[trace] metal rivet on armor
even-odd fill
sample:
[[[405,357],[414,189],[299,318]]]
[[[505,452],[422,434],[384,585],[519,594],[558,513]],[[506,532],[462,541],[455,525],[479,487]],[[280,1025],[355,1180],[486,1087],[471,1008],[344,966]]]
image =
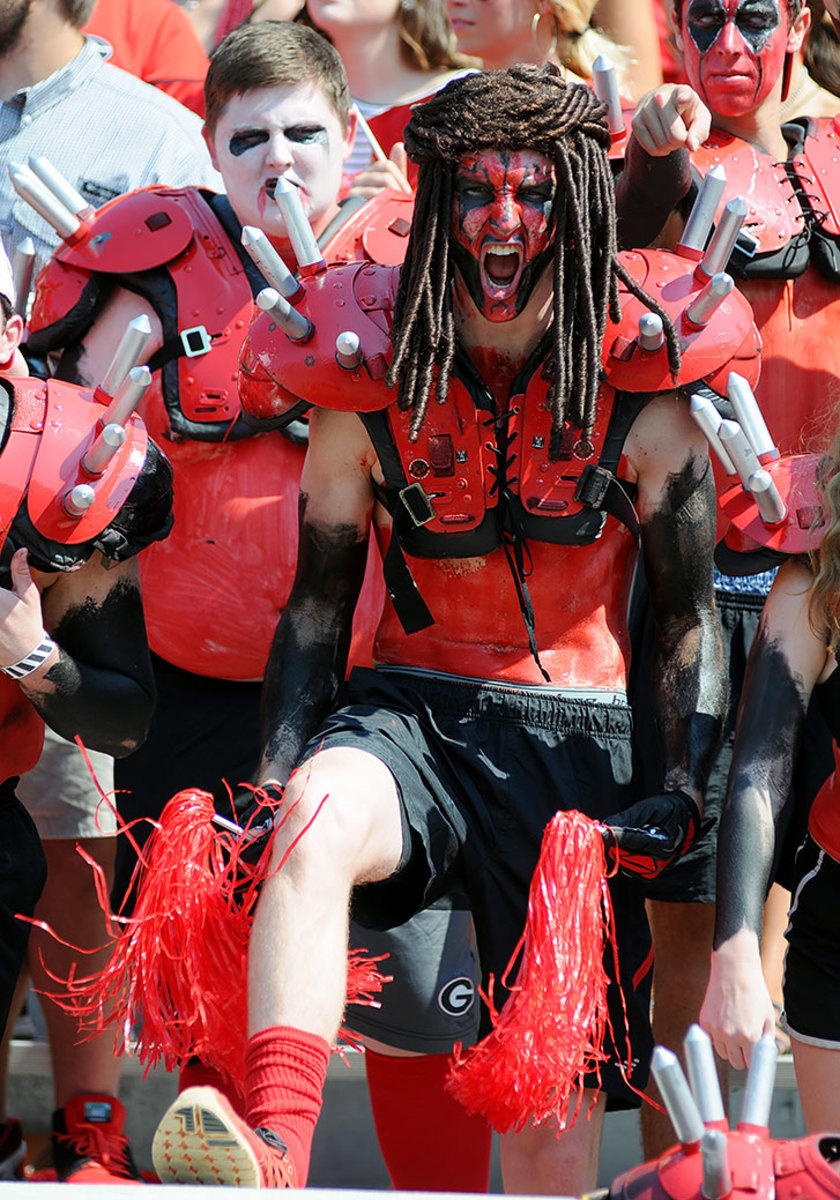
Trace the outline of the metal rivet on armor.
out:
[[[311,367],[316,365],[317,360],[315,355],[309,354],[304,357],[304,363],[307,367]]]
[[[192,386],[195,382],[195,378],[192,376],[187,376],[185,381],[188,386]]]
[[[420,458],[412,460],[409,464],[408,469],[410,475],[417,479],[425,477],[428,473],[430,469],[430,465],[426,460]]]
[[[336,307],[340,308],[345,306],[346,302],[342,299],[337,299],[335,302]]]
[[[539,470],[542,472],[547,472],[550,468],[550,464],[547,462],[542,462],[539,466]]]
[[[376,274],[376,270],[373,268],[367,268],[361,273],[367,276],[372,276]]]
[[[576,457],[584,459],[591,457],[594,453],[594,447],[590,440],[580,439],[574,444],[573,451]]]
[[[217,314],[221,315],[224,311],[224,307],[220,305],[221,306],[217,306]]]
[[[240,329],[244,327],[244,321],[240,320],[237,320],[234,325],[235,330],[236,329]]]
[[[456,481],[456,487],[461,490],[465,490],[468,485],[468,481],[464,478],[458,478]]]

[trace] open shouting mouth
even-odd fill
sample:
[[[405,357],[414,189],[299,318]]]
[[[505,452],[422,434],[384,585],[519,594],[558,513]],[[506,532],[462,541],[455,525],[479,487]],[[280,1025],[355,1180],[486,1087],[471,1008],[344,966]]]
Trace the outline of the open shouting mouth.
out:
[[[515,293],[519,283],[524,265],[524,253],[521,244],[517,242],[508,242],[502,243],[490,241],[482,245],[479,259],[482,287],[488,297],[499,299],[508,299]]]

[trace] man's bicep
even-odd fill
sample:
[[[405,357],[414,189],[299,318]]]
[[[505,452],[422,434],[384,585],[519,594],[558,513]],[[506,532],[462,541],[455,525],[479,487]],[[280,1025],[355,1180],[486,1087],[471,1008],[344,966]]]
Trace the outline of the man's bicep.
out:
[[[143,363],[159,348],[161,341],[160,323],[151,306],[139,297],[119,288],[105,306],[79,345],[63,353],[56,372],[58,378],[93,388],[104,379],[116,351],[130,322],[141,316],[149,318],[152,334],[139,360]]]
[[[136,558],[120,564],[110,564],[97,551],[81,570],[61,574],[42,594],[42,611],[46,628],[70,656],[90,664],[133,674],[144,664],[148,653],[143,615],[139,570]]]

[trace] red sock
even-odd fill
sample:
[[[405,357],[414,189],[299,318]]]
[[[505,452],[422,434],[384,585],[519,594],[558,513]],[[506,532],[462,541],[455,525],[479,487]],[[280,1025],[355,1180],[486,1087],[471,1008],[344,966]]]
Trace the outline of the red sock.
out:
[[[196,1058],[192,1058],[180,1068],[178,1087],[179,1094],[190,1087],[199,1086],[207,1086],[212,1087],[223,1094],[231,1104],[238,1115],[244,1118],[246,1109],[244,1092],[233,1083],[228,1081],[214,1068]]]
[[[253,1129],[264,1126],[276,1132],[283,1140],[295,1165],[300,1186],[304,1186],[307,1178],[314,1130],[321,1109],[323,1089],[331,1045],[317,1035],[288,1026],[275,1026],[261,1031],[250,1038],[246,1050],[246,1069],[247,1123]]]
[[[486,1192],[488,1188],[492,1131],[483,1118],[470,1115],[449,1093],[444,1086],[451,1067],[451,1055],[443,1054],[402,1057],[381,1054],[367,1049],[365,1055],[367,1079],[379,1143],[394,1189],[410,1191]]]

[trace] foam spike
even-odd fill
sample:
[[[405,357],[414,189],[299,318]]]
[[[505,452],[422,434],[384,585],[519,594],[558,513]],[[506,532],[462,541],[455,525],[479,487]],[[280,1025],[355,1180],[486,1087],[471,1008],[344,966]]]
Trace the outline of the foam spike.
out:
[[[36,251],[33,239],[28,236],[23,238],[14,251],[12,266],[15,307],[17,312],[25,317],[32,284],[35,263]]]
[[[354,370],[360,366],[363,360],[363,354],[359,337],[354,331],[344,331],[336,337],[336,359],[340,366],[348,370]]]
[[[744,1095],[743,1104],[739,1125],[767,1128],[774,1089],[778,1048],[773,1033],[766,1033],[759,1038],[753,1048]]]
[[[101,429],[89,451],[83,456],[82,463],[83,469],[90,475],[96,477],[102,475],[107,465],[126,440],[126,431],[124,426],[112,423],[106,425]]]
[[[289,301],[295,303],[304,293],[304,289],[272,245],[264,231],[256,227],[247,225],[242,228],[241,243],[265,278],[270,286],[274,288]]]
[[[639,320],[639,326],[638,343],[644,351],[653,352],[661,348],[665,340],[662,319],[657,313],[648,312],[642,315]]]
[[[738,423],[727,419],[721,421],[718,431],[718,435],[735,467],[737,473],[745,490],[749,491],[749,482],[751,476],[761,469],[761,465],[749,441]]]
[[[707,279],[720,272],[725,271],[736,242],[742,224],[748,210],[747,202],[740,195],[729,201],[725,206],[702,260],[694,271],[700,278]]]
[[[88,220],[95,213],[95,208],[85,198],[58,170],[46,156],[30,156],[28,162],[30,168],[37,178],[52,192],[54,196],[82,221]]]
[[[147,366],[133,367],[125,377],[101,419],[102,427],[113,424],[124,427],[137,407],[151,382],[151,372]]]
[[[142,356],[151,333],[151,325],[147,316],[143,315],[134,319],[129,323],[103,380],[97,389],[98,396],[108,400],[114,396],[132,368],[138,364]]]
[[[685,1146],[699,1144],[704,1132],[704,1125],[682,1069],[676,1055],[664,1047],[658,1045],[654,1050],[651,1063],[651,1069],[679,1141]]]
[[[325,269],[325,261],[302,205],[298,189],[281,176],[277,181],[274,198],[280,210],[292,248],[296,258],[299,271],[304,275],[317,273]]]
[[[303,315],[291,306],[288,302],[275,288],[265,288],[257,296],[257,305],[276,322],[290,340],[298,342],[304,342],[310,339],[314,331],[314,325]]]
[[[787,508],[770,474],[762,468],[750,476],[749,483],[749,490],[753,496],[763,523],[771,527],[782,523],[787,515]]]
[[[76,485],[64,496],[63,506],[68,515],[79,518],[91,507],[95,499],[95,490],[89,483],[81,483]]]
[[[736,472],[736,468],[719,437],[719,430],[722,419],[714,405],[707,397],[695,393],[691,396],[690,407],[692,417],[707,439],[727,474],[733,476]]]
[[[719,272],[710,278],[703,288],[684,310],[684,318],[691,325],[697,328],[702,328],[707,325],[716,310],[732,291],[734,287],[734,281],[731,276],[723,272]]]
[[[730,1169],[726,1134],[720,1129],[706,1129],[701,1140],[701,1150],[703,1171],[701,1189],[701,1193],[705,1200],[724,1200],[733,1190],[733,1181]]]
[[[676,248],[679,255],[700,261],[726,184],[726,174],[722,165],[717,165],[706,174],[684,228],[682,237]]]
[[[736,372],[730,372],[727,379],[726,390],[737,420],[747,437],[761,463],[778,458],[778,452],[748,381]]]
[[[697,1104],[702,1120],[707,1124],[725,1120],[725,1111],[715,1061],[713,1046],[708,1034],[697,1024],[692,1024],[684,1040],[684,1047],[692,1093]]]
[[[622,111],[614,62],[607,56],[599,53],[593,64],[592,72],[593,80],[593,88],[598,99],[607,106],[607,122],[610,133],[614,138],[623,134],[625,130],[625,123]]]
[[[74,213],[53,194],[34,174],[26,165],[11,162],[8,169],[11,181],[16,192],[64,239],[72,237],[81,227],[81,223]]]

